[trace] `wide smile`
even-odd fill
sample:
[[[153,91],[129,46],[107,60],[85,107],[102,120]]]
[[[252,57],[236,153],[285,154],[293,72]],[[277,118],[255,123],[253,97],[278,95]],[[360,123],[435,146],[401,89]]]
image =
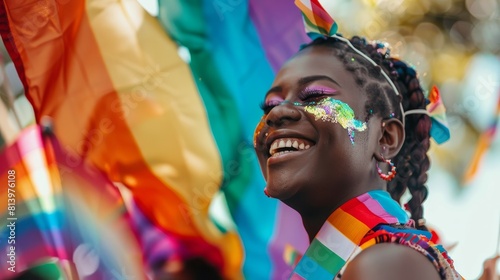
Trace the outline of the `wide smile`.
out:
[[[280,139],[276,139],[271,143],[271,147],[269,149],[269,155],[272,157],[278,156],[287,153],[295,152],[309,149],[311,146],[308,141],[304,140],[305,139],[293,138],[278,138]]]
[[[316,144],[310,140],[304,138],[297,135],[270,135],[266,142],[267,144],[267,151],[266,155],[268,160],[268,164],[284,161],[290,159],[303,153],[307,151]]]

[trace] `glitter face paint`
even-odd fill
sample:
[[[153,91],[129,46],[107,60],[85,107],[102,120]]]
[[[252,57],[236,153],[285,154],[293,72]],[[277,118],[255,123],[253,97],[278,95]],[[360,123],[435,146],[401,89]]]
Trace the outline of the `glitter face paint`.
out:
[[[305,111],[315,116],[315,120],[321,120],[327,122],[338,123],[345,129],[347,129],[350,141],[354,145],[355,131],[364,131],[367,127],[366,123],[356,119],[353,109],[348,104],[330,97],[326,97],[318,102],[306,102],[302,103],[298,102],[291,103],[296,106],[303,106]],[[254,147],[256,147],[256,140],[264,126],[267,114],[264,114],[256,127],[254,134]],[[271,105],[278,106],[290,102],[277,98],[272,100],[268,100],[266,103]],[[328,88],[320,88],[326,93],[332,93],[336,91]],[[319,89],[313,88],[315,92]],[[312,88],[310,92],[314,92]],[[331,90],[328,92],[325,90]]]
[[[264,120],[267,116],[267,114],[266,114],[262,116],[254,132],[253,143],[255,149],[257,145],[257,138],[261,131],[264,126],[265,122]]]
[[[355,119],[355,115],[353,110],[348,104],[330,97],[326,97],[317,103],[313,102],[308,102],[304,107],[304,111],[305,111],[315,116],[315,120],[321,120],[327,122],[338,123],[345,129],[347,129],[350,140],[354,146],[354,141],[355,131],[364,131],[367,127],[366,123],[359,120]]]

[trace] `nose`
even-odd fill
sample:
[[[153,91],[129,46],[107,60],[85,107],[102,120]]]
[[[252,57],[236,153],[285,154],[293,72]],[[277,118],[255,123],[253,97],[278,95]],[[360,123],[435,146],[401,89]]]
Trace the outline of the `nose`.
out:
[[[289,102],[285,101],[279,105],[274,107],[268,114],[266,120],[266,124],[271,127],[278,127],[282,126],[288,122],[295,122],[301,119],[301,114],[297,107]]]

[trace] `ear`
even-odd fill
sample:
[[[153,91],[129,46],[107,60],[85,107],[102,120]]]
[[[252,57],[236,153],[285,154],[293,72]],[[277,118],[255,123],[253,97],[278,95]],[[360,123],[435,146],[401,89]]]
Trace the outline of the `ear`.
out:
[[[393,118],[391,119],[386,119],[381,121],[381,133],[378,145],[380,150],[373,156],[379,161],[384,161],[384,158],[388,159],[392,158],[396,156],[400,150],[404,142],[405,138],[405,134],[403,125],[399,119]]]

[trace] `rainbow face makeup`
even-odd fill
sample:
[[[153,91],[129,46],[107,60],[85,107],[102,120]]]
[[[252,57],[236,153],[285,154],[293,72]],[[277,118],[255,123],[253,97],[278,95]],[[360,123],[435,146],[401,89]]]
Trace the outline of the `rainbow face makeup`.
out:
[[[321,120],[325,122],[339,123],[344,129],[347,129],[350,141],[354,145],[355,131],[362,131],[366,130],[367,126],[366,122],[355,119],[355,114],[353,109],[348,104],[327,95],[335,94],[336,90],[327,87],[317,86],[307,88],[301,93],[299,97],[304,102],[293,102],[293,106],[299,106],[304,107],[304,111],[315,116],[315,120]],[[254,147],[256,147],[256,140],[265,124],[264,120],[271,109],[275,107],[290,102],[279,98],[272,98],[265,103],[262,107],[265,113],[261,119],[254,133]],[[308,101],[308,99],[319,100],[318,102],[314,101]]]
[[[355,131],[364,131],[367,127],[366,123],[359,120],[355,119],[355,115],[353,110],[348,104],[330,97],[326,97],[317,103],[313,102],[309,103],[304,106],[304,111],[305,111],[315,116],[315,120],[319,120],[326,121],[334,123],[338,123],[345,129],[347,129],[351,143],[354,144]]]
[[[257,146],[257,138],[260,134],[262,129],[263,128],[265,123],[264,120],[267,115],[268,114],[266,114],[262,116],[254,132],[253,143],[255,149]]]

